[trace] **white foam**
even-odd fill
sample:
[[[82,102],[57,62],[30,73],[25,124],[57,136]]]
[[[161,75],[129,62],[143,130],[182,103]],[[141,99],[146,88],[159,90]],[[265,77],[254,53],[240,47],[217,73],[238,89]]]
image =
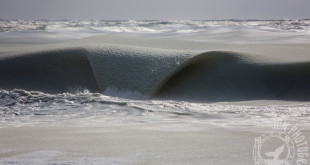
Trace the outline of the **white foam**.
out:
[[[8,91],[5,97],[1,96],[4,101],[0,105],[0,128],[28,126],[37,125],[40,123],[50,123],[66,121],[72,121],[80,119],[86,122],[90,119],[109,122],[109,124],[116,123],[149,123],[174,122],[197,123],[205,123],[218,126],[230,128],[271,126],[273,123],[273,119],[282,119],[304,127],[309,127],[310,106],[309,102],[293,102],[269,100],[259,100],[243,102],[200,103],[187,102],[183,101],[164,100],[142,99],[144,96],[137,92],[129,91],[120,91],[114,88],[108,88],[103,94],[86,92],[73,94],[68,93],[52,95],[39,92],[16,90],[12,91]],[[5,105],[12,102],[17,102],[13,105]],[[5,150],[0,152],[6,152]]]

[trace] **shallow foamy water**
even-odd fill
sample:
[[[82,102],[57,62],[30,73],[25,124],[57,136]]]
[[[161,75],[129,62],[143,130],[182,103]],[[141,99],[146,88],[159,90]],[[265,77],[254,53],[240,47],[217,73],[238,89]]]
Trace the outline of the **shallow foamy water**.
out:
[[[150,99],[141,99],[142,95],[135,92],[125,91],[127,92],[118,92],[111,89],[106,93],[115,95],[112,96],[97,93],[81,92],[74,94],[67,93],[59,94],[49,94],[33,91],[18,90],[6,91],[2,90],[0,94],[1,102],[0,112],[1,116],[0,120],[2,127],[13,126],[19,126],[38,123],[60,122],[70,120],[78,119],[93,120],[100,119],[108,122],[112,121],[133,123],[174,122],[191,122],[206,123],[217,126],[226,127],[242,127],[269,126],[273,124],[273,119],[280,119],[289,121],[307,128],[310,112],[310,105],[306,102],[288,102],[259,100],[255,101],[231,102],[207,103],[197,103],[182,101]]]

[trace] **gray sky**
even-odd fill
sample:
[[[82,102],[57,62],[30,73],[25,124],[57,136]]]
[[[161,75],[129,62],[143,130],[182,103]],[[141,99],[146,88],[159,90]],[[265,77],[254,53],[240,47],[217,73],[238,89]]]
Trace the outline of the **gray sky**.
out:
[[[84,20],[95,19],[99,20],[116,19],[157,19],[161,20],[182,19],[279,19],[286,18],[297,19],[310,18],[310,0],[0,0],[0,18],[9,19],[63,19]]]

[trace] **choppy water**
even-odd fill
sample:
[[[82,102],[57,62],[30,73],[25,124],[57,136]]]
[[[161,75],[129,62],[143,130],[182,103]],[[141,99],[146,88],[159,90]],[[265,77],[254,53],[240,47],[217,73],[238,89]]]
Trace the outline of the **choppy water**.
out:
[[[275,118],[286,120],[296,124],[300,124],[306,127],[309,123],[310,111],[310,104],[300,103],[296,103],[292,105],[281,105],[281,101],[274,105],[255,105],[255,102],[248,105],[244,104],[218,103],[194,103],[181,101],[165,100],[159,100],[141,99],[141,95],[130,91],[119,93],[110,88],[108,93],[91,93],[87,91],[74,93],[48,94],[40,92],[20,90],[17,89],[12,91],[0,90],[0,122],[2,126],[18,126],[29,123],[39,123],[65,121],[75,119],[99,119],[107,121],[118,121],[124,123],[139,123],[144,122],[148,123],[157,122],[181,122],[179,121],[190,122],[207,123],[213,125],[228,127],[270,126]],[[123,97],[108,96],[112,94],[121,96]]]
[[[310,20],[304,20],[195,20],[181,20],[169,21],[147,20],[135,21],[137,20],[123,20],[125,21],[115,20],[108,21],[104,20],[100,21],[96,20],[86,21],[56,20],[53,21],[49,20],[0,20],[0,39],[3,40],[9,41],[19,36],[20,39],[27,39],[27,42],[31,42],[34,38],[47,39],[54,41],[61,41],[71,39],[75,39],[102,34],[122,34],[147,37],[165,38],[168,37],[178,38],[188,36],[186,40],[193,40],[214,42],[255,43],[279,41],[286,42],[292,42],[292,40],[287,40],[287,38],[296,38],[293,42],[298,43],[308,41],[308,38],[310,30]],[[227,40],[227,36],[231,36],[231,38]]]
[[[214,32],[239,30],[246,29],[250,29],[263,31],[280,32],[290,31],[293,32],[309,32],[310,28],[310,20],[236,20],[182,20],[168,21],[146,20],[139,21],[135,20],[127,20],[121,21],[117,20],[105,21],[107,20],[97,21],[98,20],[84,21],[56,20],[55,21],[43,20],[32,20],[28,21],[24,20],[0,20],[0,32],[25,31],[44,31],[48,32],[67,31],[80,31],[101,32],[108,33],[119,32],[142,33],[192,33],[205,31],[209,33]]]

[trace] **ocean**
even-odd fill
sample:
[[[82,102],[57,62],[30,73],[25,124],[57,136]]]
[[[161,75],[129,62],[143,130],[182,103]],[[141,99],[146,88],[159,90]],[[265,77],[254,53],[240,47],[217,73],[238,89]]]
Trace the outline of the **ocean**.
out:
[[[84,21],[62,20],[0,20],[0,164],[253,164],[257,163],[257,156],[253,158],[256,143],[255,138],[274,128],[275,123],[282,121],[299,128],[304,135],[304,141],[309,141],[310,135],[310,20],[179,20],[169,21],[147,20],[96,20]],[[309,156],[303,156],[307,162],[301,161],[297,141],[291,153],[288,141],[283,156],[283,162],[288,161],[292,164],[308,164]],[[261,146],[266,151],[273,151],[279,142],[274,142],[265,148]],[[264,164],[271,164],[263,153],[260,157]],[[289,159],[292,153],[294,158]]]

